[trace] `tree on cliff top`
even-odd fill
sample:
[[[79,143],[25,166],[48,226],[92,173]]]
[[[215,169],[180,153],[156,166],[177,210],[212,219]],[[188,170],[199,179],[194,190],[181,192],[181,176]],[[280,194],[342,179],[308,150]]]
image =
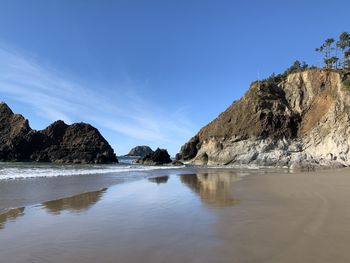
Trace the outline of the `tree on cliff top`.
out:
[[[324,43],[318,48],[316,48],[316,51],[324,54],[323,60],[325,65],[325,68],[329,69],[336,68],[349,68],[350,66],[350,35],[348,32],[345,32],[341,33],[337,42],[332,38],[330,38],[326,39]],[[342,58],[338,58],[338,53],[339,49],[341,50],[342,54]]]
[[[337,55],[333,55],[334,50],[335,52],[335,48],[334,45],[335,41],[333,38],[329,38],[325,40],[325,42],[318,48],[316,48],[316,52],[319,52],[324,54],[324,58],[323,58],[325,65],[326,68],[330,69],[335,67],[336,69],[337,65],[337,61],[340,59],[335,56]]]
[[[350,70],[350,34],[347,32],[342,32],[336,42],[334,38],[329,38],[325,40],[323,44],[318,48],[316,48],[316,51],[324,54],[323,60],[325,65],[324,67],[327,69],[346,69]],[[297,59],[293,64],[282,73],[280,74],[276,74],[274,73],[261,81],[269,84],[273,84],[278,85],[282,81],[286,79],[289,74],[303,71],[307,69],[318,68],[315,66],[308,67],[310,66],[304,62],[301,62]],[[339,58],[338,55],[339,49],[342,53],[342,58]],[[259,80],[256,82],[260,83]]]
[[[343,68],[348,68],[350,65],[349,61],[350,59],[350,34],[347,32],[343,32],[339,37],[339,39],[336,44],[336,45],[342,52],[342,62],[341,64]]]

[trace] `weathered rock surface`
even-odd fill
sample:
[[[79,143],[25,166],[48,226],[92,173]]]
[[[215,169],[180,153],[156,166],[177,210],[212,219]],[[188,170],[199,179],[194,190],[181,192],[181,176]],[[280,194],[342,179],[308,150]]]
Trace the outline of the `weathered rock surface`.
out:
[[[136,162],[140,164],[151,165],[157,165],[168,164],[172,162],[171,158],[166,149],[161,149],[157,148],[152,154],[149,154],[137,160]]]
[[[152,154],[153,152],[153,150],[148,146],[137,146],[133,148],[132,148],[126,156],[130,156],[143,157],[149,154]]]
[[[113,150],[97,129],[88,124],[83,123],[79,123],[68,125],[61,121],[56,121],[45,129],[40,131],[36,131],[31,129],[27,120],[22,116],[14,113],[5,103],[0,103],[0,161],[37,161],[61,163],[102,163],[117,162],[116,156]]]
[[[32,131],[27,120],[23,116],[18,114],[14,114],[10,108],[4,103],[0,103],[0,160],[23,160],[28,159],[30,155],[28,147],[28,136]]]
[[[221,165],[250,165],[304,167],[328,166],[337,167],[350,165],[350,91],[343,85],[343,81],[349,77],[349,73],[327,70],[311,69],[289,75],[279,83],[263,82],[259,83],[255,82],[241,99],[235,102],[214,120],[204,127],[187,143],[180,150],[177,159],[196,164]]]

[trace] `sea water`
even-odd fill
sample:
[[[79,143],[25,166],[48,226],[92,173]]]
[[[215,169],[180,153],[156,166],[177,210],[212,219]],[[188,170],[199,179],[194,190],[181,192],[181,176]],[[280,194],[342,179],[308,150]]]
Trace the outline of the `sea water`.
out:
[[[137,172],[157,170],[182,168],[168,165],[162,166],[146,166],[135,163],[136,158],[128,157],[119,157],[119,163],[113,164],[85,164],[63,164],[35,163],[31,162],[23,163],[0,163],[0,180],[33,178],[38,177],[51,177],[66,176],[81,175],[104,174],[117,174],[129,172]]]

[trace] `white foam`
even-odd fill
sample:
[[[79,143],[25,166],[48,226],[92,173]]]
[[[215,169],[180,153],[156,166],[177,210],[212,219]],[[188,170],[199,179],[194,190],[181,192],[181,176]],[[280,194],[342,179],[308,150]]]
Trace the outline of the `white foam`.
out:
[[[182,167],[164,166],[141,166],[137,165],[123,166],[114,165],[106,166],[103,165],[99,166],[98,165],[92,166],[51,166],[47,165],[37,166],[20,165],[10,166],[5,165],[5,166],[0,167],[0,180],[17,179],[22,179],[40,177],[55,177],[62,176],[85,175],[100,174],[119,173],[138,172],[155,170],[170,169],[177,169]]]

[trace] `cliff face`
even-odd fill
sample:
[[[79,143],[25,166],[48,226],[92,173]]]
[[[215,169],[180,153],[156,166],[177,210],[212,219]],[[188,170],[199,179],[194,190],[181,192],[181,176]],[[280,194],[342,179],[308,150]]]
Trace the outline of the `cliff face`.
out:
[[[344,73],[315,69],[305,71],[291,74],[279,83],[264,82],[252,84],[250,88],[242,98],[234,103],[214,120],[204,127],[187,143],[181,149],[177,157],[188,162],[198,164],[248,164],[282,166],[350,166],[350,155],[349,151],[350,141],[350,92],[342,83],[348,77]]]
[[[112,148],[102,136],[97,129],[88,124],[83,123],[79,123],[68,125],[61,121],[56,121],[45,129],[40,131],[31,130],[27,120],[23,116],[13,113],[9,107],[4,103],[0,103],[0,160],[5,161],[39,161],[61,163],[100,163],[117,162],[116,156]]]

